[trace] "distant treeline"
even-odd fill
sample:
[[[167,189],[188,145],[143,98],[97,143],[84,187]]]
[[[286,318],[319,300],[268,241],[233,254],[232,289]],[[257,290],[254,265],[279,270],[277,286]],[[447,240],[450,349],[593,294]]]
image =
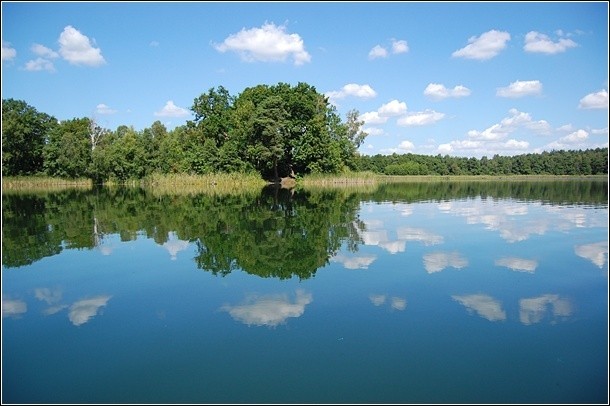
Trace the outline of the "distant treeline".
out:
[[[193,174],[198,175],[223,173],[254,174],[268,180],[320,173],[341,173],[367,171],[387,175],[587,175],[608,173],[608,148],[572,151],[555,151],[509,157],[495,155],[491,158],[469,158],[407,154],[365,156],[358,154],[358,148],[367,136],[357,110],[350,110],[344,123],[331,103],[312,86],[302,82],[295,86],[279,83],[273,86],[263,85],[247,88],[235,98],[222,85],[196,97],[191,108],[195,118],[170,131],[159,121],[140,131],[122,124],[114,131],[100,127],[93,118],[75,118],[61,122],[20,100],[2,100],[2,176],[46,176],[70,179],[88,178],[97,183],[143,179],[155,174]]]
[[[510,156],[503,156],[495,155],[491,158],[483,157],[481,159],[460,157],[419,155],[415,154],[359,156],[357,160],[357,168],[361,171],[369,171],[380,174],[393,175],[585,175],[608,174],[608,147],[584,150],[556,151]]]

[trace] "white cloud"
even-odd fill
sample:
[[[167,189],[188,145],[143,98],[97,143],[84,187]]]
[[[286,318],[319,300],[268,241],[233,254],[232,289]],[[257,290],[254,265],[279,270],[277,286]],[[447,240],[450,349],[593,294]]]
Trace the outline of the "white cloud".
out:
[[[376,136],[384,134],[384,130],[379,128],[373,127],[362,127],[362,129],[361,130],[371,136]]]
[[[99,309],[105,306],[111,297],[107,295],[100,295],[92,298],[80,300],[76,302],[70,307],[69,316],[69,320],[76,326],[82,325],[98,314]]]
[[[495,57],[502,50],[506,47],[506,43],[510,40],[510,33],[495,30],[491,30],[482,34],[478,37],[474,36],[468,39],[469,45],[456,51],[451,55],[454,57],[463,57],[469,59],[486,60]]]
[[[401,310],[401,311],[405,309],[407,304],[406,299],[398,297],[392,297],[391,300],[391,306],[392,308],[397,310]]]
[[[457,252],[438,252],[434,253],[429,253],[423,256],[424,266],[427,272],[431,274],[432,273],[439,272],[446,268],[451,267],[458,269],[460,269],[468,265],[467,259]]]
[[[162,117],[187,117],[190,113],[189,111],[181,107],[175,105],[171,99],[165,105],[160,111],[154,113],[155,116]]]
[[[512,139],[511,139],[500,145],[500,149],[513,150],[526,150],[529,146],[529,142],[525,141],[520,141]]]
[[[2,61],[6,61],[5,60],[9,61],[15,58],[17,53],[15,49],[11,47],[11,46],[10,42],[2,41],[1,57]]]
[[[347,256],[339,254],[329,259],[333,262],[338,262],[342,264],[347,269],[366,269],[376,260],[376,256],[372,255],[373,256]]]
[[[414,149],[415,147],[413,143],[411,141],[405,140],[406,141],[402,141],[399,145],[398,148],[405,151],[410,151]]]
[[[570,48],[576,47],[578,44],[571,39],[561,38],[556,42],[553,42],[547,35],[533,31],[529,31],[525,37],[525,44],[523,49],[528,52],[552,54],[563,52]],[[557,34],[562,35],[561,30]]]
[[[385,295],[376,295],[373,294],[369,295],[369,299],[370,299],[374,306],[379,306],[385,303],[386,297]]]
[[[440,244],[445,240],[442,236],[417,228],[405,227],[403,228],[398,228],[396,231],[397,236],[400,240],[409,241],[415,241],[424,243],[425,246],[431,245],[435,245]]]
[[[558,317],[569,317],[572,313],[572,305],[567,299],[561,298],[557,295],[551,294],[546,294],[538,297],[523,299],[519,300],[520,314],[520,320],[523,324],[528,325],[540,322],[544,317],[548,305],[551,305],[553,309],[553,316]]]
[[[31,48],[31,51],[40,57],[47,59],[55,59],[59,57],[58,53],[40,44],[33,44]]]
[[[369,84],[362,85],[352,83],[344,85],[339,91],[331,91],[324,94],[332,101],[336,100],[351,96],[364,99],[373,98],[377,96],[377,94],[373,88]]]
[[[62,293],[61,289],[37,288],[34,291],[35,297],[39,300],[43,301],[50,305],[57,303],[62,299]]]
[[[537,80],[531,81],[516,81],[512,83],[507,87],[499,88],[495,94],[500,97],[517,98],[530,95],[539,95],[542,91],[542,86],[541,82]]]
[[[501,321],[506,319],[506,313],[501,307],[501,303],[488,295],[482,294],[473,294],[471,295],[462,295],[464,296],[453,295],[452,299],[465,306],[470,313],[474,311],[480,316],[490,321]]]
[[[407,41],[403,40],[392,40],[392,53],[397,54],[401,53],[405,53],[409,51],[409,49]]]
[[[500,123],[493,125],[482,131],[472,130],[468,131],[469,138],[477,140],[491,141],[504,139],[509,134],[519,129],[524,128],[538,134],[545,135],[551,133],[551,126],[544,120],[534,121],[529,113],[521,112],[513,108],[509,112],[510,116],[502,119]]]
[[[380,117],[389,117],[402,115],[406,113],[407,107],[406,103],[397,100],[394,100],[382,105],[377,111]]]
[[[608,242],[606,241],[596,243],[579,245],[575,246],[575,251],[576,255],[591,261],[600,268],[603,268],[608,261]]]
[[[520,258],[512,257],[505,257],[495,261],[495,266],[501,266],[506,267],[515,271],[534,273],[534,272],[538,265],[537,261]]]
[[[364,121],[366,125],[367,124],[383,124],[387,122],[388,118],[387,116],[385,117],[381,117],[377,111],[373,111],[375,112],[368,112],[364,113],[358,117],[359,122],[360,121]]]
[[[186,250],[189,246],[189,242],[184,240],[179,239],[175,232],[168,232],[168,240],[162,245],[170,254],[172,260],[176,260],[178,252]]]
[[[30,71],[41,71],[45,70],[51,72],[56,72],[53,62],[43,58],[36,58],[38,59],[28,61],[25,66],[25,70]]]
[[[388,51],[384,48],[379,45],[377,45],[371,49],[368,55],[369,59],[384,58],[388,56]]]
[[[2,299],[2,317],[15,317],[27,312],[27,305],[24,301],[16,299],[10,299],[3,296]]]
[[[245,304],[236,306],[226,305],[221,307],[221,310],[226,311],[230,314],[232,318],[245,324],[262,326],[263,325],[274,327],[285,322],[285,320],[291,317],[300,317],[304,312],[305,306],[312,302],[312,295],[297,289],[295,303],[291,303],[285,295],[270,295],[259,297],[254,296],[247,299]]]
[[[608,127],[604,127],[606,128],[596,129],[592,129],[591,132],[592,135],[603,135],[608,136],[609,132]]]
[[[422,112],[416,112],[410,113],[405,116],[397,120],[397,125],[402,126],[420,126],[425,125],[432,124],[444,118],[445,114],[437,112],[433,110],[426,110]]]
[[[561,138],[561,141],[568,143],[579,143],[585,141],[588,137],[588,132],[584,130],[580,129],[566,136]]]
[[[582,109],[608,109],[609,103],[608,90],[603,89],[595,93],[591,93],[583,97],[580,101],[578,107]]]
[[[215,49],[223,53],[227,51],[237,52],[244,61],[251,62],[257,61],[268,62],[283,62],[292,57],[294,64],[298,66],[311,61],[311,56],[305,49],[303,39],[297,34],[287,34],[285,26],[277,26],[272,23],[266,23],[259,28],[243,29],[238,33],[230,35],[220,44],[214,45]]]
[[[59,54],[71,64],[77,65],[100,66],[106,62],[101,53],[100,48],[95,48],[91,43],[90,39],[71,26],[66,26],[60,35],[59,40],[60,47]]]
[[[102,103],[96,106],[96,113],[104,115],[111,114],[113,114],[117,112],[117,110],[112,109],[108,106]]]
[[[424,95],[437,100],[445,99],[451,97],[457,98],[469,96],[471,93],[470,89],[462,85],[458,85],[451,89],[446,88],[443,84],[431,83],[430,82],[424,91]]]

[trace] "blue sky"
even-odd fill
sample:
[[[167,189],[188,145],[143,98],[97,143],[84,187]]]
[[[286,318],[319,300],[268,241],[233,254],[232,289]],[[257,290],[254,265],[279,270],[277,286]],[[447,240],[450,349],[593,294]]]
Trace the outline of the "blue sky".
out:
[[[211,2],[58,3],[2,2],[2,99],[18,99],[61,120],[93,116],[101,126],[113,130],[124,124],[142,130],[158,120],[171,129],[193,118],[190,109],[195,98],[214,87],[223,86],[235,97],[250,85],[306,82],[328,96],[344,120],[348,110],[357,109],[369,134],[359,151],[365,154],[407,153],[474,157],[521,154],[562,149],[584,149],[608,146],[608,2],[505,3],[359,2]]]

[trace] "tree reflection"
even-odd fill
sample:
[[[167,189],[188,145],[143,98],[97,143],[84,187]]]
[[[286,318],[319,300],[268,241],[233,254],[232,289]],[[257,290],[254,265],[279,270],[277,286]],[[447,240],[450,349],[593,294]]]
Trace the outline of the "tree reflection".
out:
[[[557,204],[607,205],[607,181],[586,180],[574,181],[558,181],[452,182],[438,181],[382,184],[373,189],[302,189],[290,190],[274,187],[241,193],[181,195],[163,194],[140,188],[102,188],[86,191],[72,190],[30,193],[7,191],[3,192],[2,261],[4,267],[11,268],[24,266],[67,249],[103,249],[106,238],[119,235],[121,241],[131,241],[143,236],[151,239],[175,254],[190,242],[197,248],[194,260],[196,267],[216,275],[226,275],[238,269],[254,275],[284,279],[295,277],[302,279],[310,278],[336,256],[343,244],[352,254],[368,239],[373,238],[376,230],[359,219],[360,204],[364,201],[383,202],[443,201],[479,196],[486,198],[511,198]],[[356,268],[367,267],[375,258],[336,257],[336,261],[362,261],[349,266]],[[423,238],[416,229],[400,229],[406,239]],[[405,247],[392,245],[386,248],[391,252],[401,252]]]

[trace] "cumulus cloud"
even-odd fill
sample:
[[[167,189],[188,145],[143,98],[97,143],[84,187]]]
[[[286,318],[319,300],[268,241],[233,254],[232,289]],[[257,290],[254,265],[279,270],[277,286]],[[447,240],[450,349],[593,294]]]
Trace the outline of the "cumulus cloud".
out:
[[[384,134],[384,130],[379,128],[373,127],[362,127],[362,131],[366,133],[370,136],[376,136]]]
[[[80,300],[76,302],[70,307],[69,316],[69,320],[76,326],[82,325],[98,314],[98,312],[102,307],[106,306],[111,296],[105,295],[100,295],[92,298]]]
[[[392,42],[392,53],[397,54],[401,53],[405,53],[409,51],[409,49],[407,41],[403,40],[397,40],[393,39]]]
[[[545,146],[546,149],[556,150],[569,149],[574,149],[578,147],[586,147],[586,142],[589,137],[589,133],[582,129],[573,132],[550,143]]]
[[[372,255],[351,256],[347,256],[339,254],[330,259],[330,261],[335,262],[341,263],[347,269],[366,269],[376,260],[376,256]]]
[[[476,140],[484,140],[488,141],[493,140],[499,140],[503,139],[511,133],[520,129],[526,129],[542,135],[550,134],[551,130],[550,124],[544,120],[534,121],[529,113],[521,112],[513,108],[509,112],[510,116],[502,119],[500,123],[493,125],[482,131],[472,130],[468,131],[469,138]]]
[[[373,304],[373,305],[378,306],[383,305],[381,304],[385,303],[386,297],[385,295],[376,295],[373,294],[369,295],[369,298]]]
[[[398,297],[392,297],[391,300],[391,307],[396,310],[400,310],[401,311],[405,309],[407,304],[406,299]]]
[[[325,95],[328,97],[331,102],[351,96],[364,99],[373,98],[377,96],[377,94],[371,86],[367,84],[362,85],[351,83],[343,86],[340,90],[327,92]]]
[[[403,117],[397,120],[397,125],[402,126],[420,126],[425,125],[432,124],[444,118],[445,114],[437,112],[429,109],[421,112],[416,112],[410,113]]]
[[[182,107],[176,106],[172,100],[169,100],[165,105],[160,111],[154,113],[155,116],[162,117],[173,117],[177,118],[189,116],[190,112]]]
[[[608,243],[609,242],[605,241],[595,243],[579,245],[575,246],[575,252],[578,256],[586,259],[590,261],[600,268],[603,268],[608,261]]]
[[[414,149],[415,147],[415,145],[410,141],[407,140],[403,141],[399,144],[398,149],[405,151],[410,151]]]
[[[289,318],[293,318],[300,317],[304,312],[306,306],[312,302],[312,294],[297,289],[295,303],[291,303],[286,295],[269,295],[258,297],[254,296],[247,299],[245,304],[236,306],[226,305],[221,307],[221,310],[229,313],[233,319],[248,325],[267,326],[274,327],[283,323]]]
[[[542,83],[536,79],[532,81],[516,81],[510,84],[509,86],[497,89],[496,95],[500,97],[515,98],[532,95],[539,95],[542,91]]]
[[[113,114],[117,112],[117,110],[111,108],[105,104],[101,103],[96,106],[96,113],[99,114],[106,115]]]
[[[27,305],[24,301],[16,299],[12,299],[2,296],[2,317],[16,317],[22,314],[27,312]]]
[[[423,256],[424,266],[427,272],[431,274],[432,273],[439,272],[446,268],[451,267],[458,269],[460,269],[468,265],[467,259],[463,257],[460,253],[456,252],[438,252],[434,253],[429,253]]]
[[[388,118],[387,116],[383,117],[379,115],[380,114],[376,111],[372,112],[368,112],[364,113],[358,117],[359,122],[360,121],[364,121],[365,124],[382,124],[387,122]]]
[[[2,61],[9,61],[15,58],[17,54],[15,49],[11,47],[11,43],[4,41],[2,41],[1,57]]]
[[[41,58],[37,58],[37,59],[26,62],[25,66],[25,70],[30,71],[41,71],[45,70],[51,72],[55,72],[56,70],[53,63],[47,59]]]
[[[495,266],[503,266],[515,271],[524,272],[534,273],[534,272],[538,265],[537,261],[520,258],[512,257],[505,257],[495,261]]]
[[[384,58],[388,56],[388,51],[383,47],[379,45],[375,45],[370,51],[368,55],[369,59]]]
[[[466,46],[452,53],[452,57],[461,57],[469,59],[484,60],[490,59],[496,56],[506,47],[506,43],[510,40],[510,34],[507,32],[492,30],[482,34],[478,37],[474,36],[468,39],[469,44]]]
[[[436,100],[440,100],[445,99],[451,97],[456,98],[469,96],[472,92],[467,87],[460,85],[455,86],[453,89],[447,89],[443,84],[431,83],[430,82],[424,91],[424,95]]]
[[[480,316],[490,321],[501,321],[506,319],[506,313],[502,308],[500,302],[492,298],[491,296],[483,294],[474,294],[470,295],[462,295],[464,296],[453,295],[452,299],[465,306],[470,313],[475,312]]]
[[[59,54],[51,49],[44,46],[40,44],[33,44],[31,48],[31,51],[40,57],[50,59],[55,59],[59,57]]]
[[[311,61],[311,56],[305,49],[304,42],[299,34],[287,34],[285,26],[277,26],[272,23],[265,23],[259,28],[243,29],[238,33],[230,35],[220,44],[214,44],[215,49],[223,53],[228,51],[235,52],[245,61],[250,62],[258,61],[267,62],[285,62],[289,57],[293,59],[295,65],[300,65]]]
[[[555,294],[546,294],[538,297],[528,298],[519,300],[520,316],[520,320],[523,324],[528,325],[540,322],[544,317],[547,312],[549,304],[552,308],[552,314],[554,318],[561,317],[565,318],[571,315],[573,311],[571,302],[569,300],[562,298]]]
[[[181,251],[183,251],[187,249],[189,245],[189,241],[181,240],[179,239],[175,232],[168,232],[168,240],[162,245],[170,254],[172,260],[177,260],[177,254]]]
[[[101,53],[101,49],[94,47],[89,38],[71,26],[66,26],[61,34],[60,33],[59,42],[60,46],[59,53],[65,60],[72,64],[77,65],[98,66],[107,63]]]
[[[603,89],[595,93],[591,93],[583,97],[580,101],[578,107],[582,109],[608,109],[609,103],[608,90]]]
[[[571,39],[561,38],[558,41],[554,42],[546,35],[535,31],[529,31],[525,37],[525,44],[523,48],[526,52],[553,54],[564,52],[570,48],[576,47],[578,44]],[[558,34],[563,34],[559,30]]]
[[[401,102],[397,100],[393,100],[383,105],[377,110],[379,117],[388,117],[399,116],[405,114],[407,110],[407,106],[405,102]]]

